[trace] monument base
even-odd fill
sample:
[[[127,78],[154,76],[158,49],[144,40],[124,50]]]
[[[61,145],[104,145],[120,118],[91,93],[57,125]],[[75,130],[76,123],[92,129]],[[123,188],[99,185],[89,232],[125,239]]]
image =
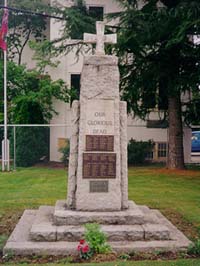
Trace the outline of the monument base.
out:
[[[144,222],[144,215],[143,213],[136,204],[132,201],[129,202],[129,206],[128,209],[120,211],[86,211],[72,210],[68,209],[66,202],[67,201],[57,201],[54,212],[53,217],[53,221],[55,225],[81,225],[87,223],[91,223],[95,222],[101,224],[131,224],[129,225],[138,224],[143,224]]]
[[[104,231],[108,238],[108,241],[114,251],[118,253],[137,251],[148,252],[157,250],[176,251],[187,249],[191,242],[157,210],[152,210],[145,206],[136,206],[133,202],[129,202],[129,207],[126,211],[112,212],[85,212],[66,210],[65,201],[58,201],[56,207],[46,206],[42,206],[37,210],[26,210],[20,220],[7,242],[4,248],[4,254],[11,252],[15,255],[75,255],[77,252],[77,247],[79,240],[84,236],[84,224],[90,222],[94,222],[98,221],[101,225],[101,230]]]

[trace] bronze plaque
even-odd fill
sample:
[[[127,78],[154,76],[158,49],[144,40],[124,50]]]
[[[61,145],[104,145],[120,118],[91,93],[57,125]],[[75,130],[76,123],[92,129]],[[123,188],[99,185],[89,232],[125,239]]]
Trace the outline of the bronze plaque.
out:
[[[90,181],[90,193],[108,193],[108,181]]]
[[[114,136],[110,135],[86,135],[86,151],[106,151],[110,152],[114,151]]]
[[[100,178],[116,178],[116,154],[114,153],[83,153],[83,178],[97,179]]]

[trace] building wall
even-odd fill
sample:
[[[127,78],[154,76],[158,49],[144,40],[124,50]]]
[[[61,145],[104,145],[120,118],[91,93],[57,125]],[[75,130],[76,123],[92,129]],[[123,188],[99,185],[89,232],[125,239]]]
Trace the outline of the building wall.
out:
[[[31,49],[30,48],[28,44],[27,44],[24,49],[22,56],[22,64],[25,64],[26,65],[28,69],[32,69],[36,67],[36,61],[33,60],[34,55],[34,51]],[[47,19],[46,30],[45,29],[44,34],[48,40],[49,38],[50,40],[50,21],[51,20]],[[30,40],[34,40],[33,36],[31,36]]]
[[[191,128],[185,127],[184,126],[183,134],[183,138],[184,154],[184,158],[186,163],[191,163],[191,142],[192,132]]]
[[[50,161],[59,161],[61,157],[61,153],[58,150],[60,146],[59,144],[61,140],[65,139],[69,139],[71,134],[71,114],[70,105],[59,101],[55,99],[54,104],[56,110],[59,114],[54,116],[51,122],[52,126],[50,130]],[[142,121],[139,119],[134,119],[129,115],[128,122],[128,137],[129,141],[131,138],[135,139],[139,141],[141,140],[145,141],[151,139],[158,143],[166,143],[168,140],[168,130],[160,128],[146,128],[146,122]],[[77,74],[81,73],[83,62],[83,56],[80,55],[78,61],[74,51],[66,55],[59,58],[60,62],[57,68],[49,69],[49,73],[54,80],[61,78],[70,86],[70,78],[71,74]],[[113,0],[86,0],[86,6],[104,6],[105,13],[117,12],[121,9],[117,2]],[[62,21],[56,21],[52,18],[50,22],[50,26],[48,29],[49,39],[53,40],[56,38],[60,37],[60,30],[62,27]],[[185,127],[184,132],[184,145],[185,161],[190,163],[191,141],[190,143],[191,135],[191,130]],[[59,3],[64,6],[69,6],[73,5],[74,0],[59,0]],[[152,112],[149,119],[159,119],[159,116],[157,112]],[[30,60],[30,64],[34,61]],[[53,125],[59,125],[54,127]]]

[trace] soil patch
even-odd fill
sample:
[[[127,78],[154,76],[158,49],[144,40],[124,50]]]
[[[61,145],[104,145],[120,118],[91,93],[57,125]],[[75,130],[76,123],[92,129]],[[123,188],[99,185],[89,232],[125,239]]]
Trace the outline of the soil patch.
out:
[[[174,225],[190,239],[197,239],[199,236],[200,238],[199,231],[196,227],[194,227],[196,226],[184,218],[181,214],[174,210],[166,209],[167,210],[163,210],[162,212],[172,223]]]
[[[56,162],[53,161],[49,162],[42,162],[38,163],[35,165],[34,166],[34,167],[45,168],[61,169],[65,169],[67,167],[63,164],[65,163],[60,162]]]
[[[19,220],[22,215],[23,211],[18,211],[11,214],[11,212],[7,212],[3,215],[0,218],[0,235],[10,235],[11,233],[14,229]]]
[[[122,254],[118,256],[114,253],[106,254],[98,254],[96,255],[92,258],[88,260],[83,260],[79,258],[81,257],[75,256],[70,256],[66,257],[62,256],[45,256],[41,257],[37,256],[28,256],[24,257],[20,256],[13,257],[9,256],[5,257],[6,256],[0,258],[0,263],[4,263],[11,262],[12,264],[16,263],[20,264],[24,263],[27,264],[31,263],[32,264],[36,264],[57,263],[74,263],[72,264],[79,263],[98,263],[102,262],[121,261],[136,261],[149,260],[153,261],[158,260],[174,260],[182,258],[186,259],[197,258],[199,257],[197,256],[192,256],[182,252],[183,253],[166,252],[156,251],[158,252],[150,253],[138,253]]]
[[[158,168],[154,169],[150,169],[149,171],[153,172],[152,173],[157,175],[160,174],[170,175],[181,176],[188,177],[186,176],[193,177],[199,177],[200,179],[200,171],[190,170],[173,170],[165,168]]]

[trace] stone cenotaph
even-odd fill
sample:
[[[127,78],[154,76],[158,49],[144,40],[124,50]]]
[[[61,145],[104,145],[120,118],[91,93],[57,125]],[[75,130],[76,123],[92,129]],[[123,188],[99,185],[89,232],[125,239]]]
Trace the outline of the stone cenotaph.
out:
[[[118,57],[105,55],[104,43],[116,43],[117,39],[116,34],[104,35],[104,25],[100,21],[97,25],[97,35],[89,34],[84,34],[84,41],[87,43],[96,43],[96,55],[85,57],[82,73],[81,83],[80,102],[74,102],[73,106],[75,115],[74,119],[76,127],[74,134],[71,139],[68,187],[68,205],[73,209],[85,211],[117,211],[128,208],[127,183],[127,125],[126,102],[121,102],[119,96],[119,80]]]
[[[84,223],[98,222],[107,236],[110,245],[116,253],[137,251],[170,250],[182,250],[187,248],[191,242],[157,210],[152,210],[145,206],[138,206],[132,201],[128,201],[127,160],[127,119],[126,102],[120,101],[119,88],[119,80],[118,57],[105,54],[104,43],[116,43],[116,34],[104,35],[104,22],[97,22],[97,34],[84,34],[84,41],[90,44],[96,43],[96,55],[85,56],[81,79],[80,101],[74,101],[72,107],[73,115],[72,119],[73,130],[70,142],[70,154],[68,178],[68,191],[67,200],[58,200],[55,206],[42,206],[37,210],[26,210],[4,247],[4,254],[11,252],[17,255],[28,255],[33,254],[44,255],[68,255],[76,253],[77,244],[84,234]]]

